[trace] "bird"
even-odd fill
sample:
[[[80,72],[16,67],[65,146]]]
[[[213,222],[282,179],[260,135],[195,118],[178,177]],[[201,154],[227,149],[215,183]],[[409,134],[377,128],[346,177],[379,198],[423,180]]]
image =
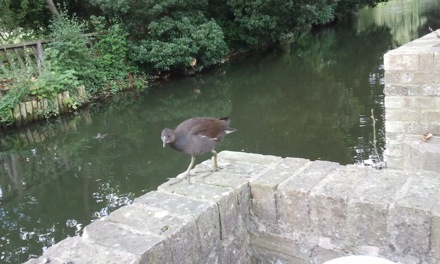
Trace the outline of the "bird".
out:
[[[230,121],[229,117],[218,118],[208,117],[195,117],[186,120],[179,124],[174,130],[167,128],[163,129],[161,136],[164,148],[168,145],[175,150],[184,153],[191,155],[191,162],[185,174],[189,184],[191,183],[189,174],[194,165],[197,156],[209,152],[213,154],[214,171],[218,171],[217,160],[217,153],[214,149],[217,144],[225,137],[225,135],[236,131],[236,129],[229,127]]]

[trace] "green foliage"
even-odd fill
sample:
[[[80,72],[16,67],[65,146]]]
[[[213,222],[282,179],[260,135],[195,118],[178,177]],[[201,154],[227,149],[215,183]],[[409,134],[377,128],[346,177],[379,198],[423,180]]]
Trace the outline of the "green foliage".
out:
[[[218,63],[228,54],[228,49],[224,38],[223,31],[216,21],[209,18],[206,13],[208,6],[208,0],[191,0],[179,1],[175,0],[165,1],[155,0],[151,1],[143,0],[139,1],[135,0],[110,2],[105,0],[92,0],[92,2],[104,10],[106,14],[116,16],[124,23],[124,27],[128,32],[131,40],[130,47],[130,59],[149,70],[158,72],[165,71],[174,71],[197,70],[210,65]]]
[[[0,31],[3,35],[3,33],[11,34],[19,28],[22,28],[26,30],[31,30],[38,31],[42,26],[46,25],[50,17],[49,13],[44,6],[46,6],[45,1],[19,0],[2,0],[0,3]]]
[[[75,17],[69,18],[66,12],[61,12],[60,17],[53,19],[49,28],[51,31],[49,37],[55,39],[49,43],[45,51],[45,61],[47,61],[47,68],[52,71],[61,72],[69,70],[74,70],[80,79],[90,78],[94,73],[94,69],[92,52],[88,47],[90,42],[90,38],[83,36],[86,26]]]
[[[98,77],[89,87],[89,92],[99,92],[100,89],[106,89],[106,92],[115,93],[121,90],[132,86],[136,86],[136,83],[131,83],[129,79],[132,73],[137,71],[137,69],[128,65],[126,56],[128,51],[127,37],[128,33],[122,29],[120,24],[116,23],[105,29],[104,21],[102,17],[93,17],[92,20],[95,27],[95,31],[106,33],[96,35],[96,43],[93,45],[92,50],[94,57],[93,63]]]
[[[37,97],[37,99],[52,99],[58,94],[66,90],[75,93],[77,88],[80,84],[75,74],[76,72],[73,70],[67,70],[63,72],[56,72],[44,71],[37,79],[33,79],[29,86],[30,95]]]
[[[23,73],[16,76],[19,79],[16,79],[14,85],[6,85],[6,88],[8,88],[8,92],[0,97],[0,121],[2,124],[9,125],[13,124],[14,120],[12,114],[11,109],[15,107],[19,102],[27,100],[29,97],[29,93],[28,86],[30,82],[29,77],[25,72],[20,72]]]
[[[275,42],[287,35],[294,35],[299,36],[305,33],[313,25],[326,23],[330,21],[334,18],[333,11],[336,5],[333,0],[317,0],[312,2],[303,0],[298,2],[293,0],[287,1],[266,0],[252,1],[227,0],[226,3],[230,10],[221,16],[221,25],[227,33],[227,39],[229,44],[235,49],[247,48]]]
[[[355,0],[355,4],[345,6],[351,1],[316,0],[312,1],[304,0],[290,0],[286,1],[268,0],[247,1],[237,0],[186,0],[182,1],[172,0],[165,1],[155,0],[127,0],[123,1],[91,0],[92,4],[100,8],[107,17],[115,17],[122,22],[121,26],[125,29],[130,40],[130,60],[142,66],[148,71],[162,72],[167,71],[179,71],[198,70],[207,66],[222,62],[230,50],[245,50],[255,47],[276,42],[287,37],[297,38],[307,32],[314,25],[324,24],[333,20],[340,15],[341,10],[355,10],[366,5],[373,5],[384,0]]]

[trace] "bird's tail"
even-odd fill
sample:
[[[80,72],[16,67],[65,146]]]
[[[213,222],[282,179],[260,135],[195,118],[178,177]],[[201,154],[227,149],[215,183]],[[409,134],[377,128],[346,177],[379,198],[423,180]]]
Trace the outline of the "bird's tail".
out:
[[[227,126],[225,130],[226,134],[228,134],[236,131],[236,129],[229,127],[229,125],[231,121],[229,117],[224,117],[219,119],[222,120],[226,122]]]

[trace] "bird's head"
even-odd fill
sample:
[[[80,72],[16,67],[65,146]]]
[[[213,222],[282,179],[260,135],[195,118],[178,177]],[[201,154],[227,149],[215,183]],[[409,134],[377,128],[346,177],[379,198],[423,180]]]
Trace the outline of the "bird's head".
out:
[[[174,131],[168,128],[164,128],[161,134],[161,138],[163,142],[163,147],[167,146],[165,145],[174,142],[175,134],[174,136]]]

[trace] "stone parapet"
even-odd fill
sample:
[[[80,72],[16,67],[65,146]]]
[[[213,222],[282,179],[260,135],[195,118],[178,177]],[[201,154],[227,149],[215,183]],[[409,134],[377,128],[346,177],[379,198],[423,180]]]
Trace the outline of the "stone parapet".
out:
[[[220,171],[212,173],[212,161],[206,161],[194,168],[191,186],[186,180],[172,179],[155,190],[135,199],[133,203],[118,209],[109,215],[86,226],[81,237],[70,237],[49,248],[41,258],[29,260],[27,264],[44,263],[200,263],[290,263],[294,264],[319,263],[341,256],[359,254],[382,257],[393,261],[407,264],[418,263],[440,263],[440,180],[440,174],[435,172],[404,172],[400,170],[375,170],[369,167],[343,166],[337,163],[224,151],[218,154]]]
[[[422,134],[431,133],[436,137],[440,137],[440,40],[434,32],[388,52],[384,56],[385,82],[385,101],[386,117],[385,128],[387,136],[387,161],[388,167],[415,171],[430,170],[440,172],[440,162],[438,162],[440,155],[440,144],[435,141],[423,142],[424,146],[414,146],[414,144],[420,143]],[[438,149],[434,155],[423,155],[432,148]]]

